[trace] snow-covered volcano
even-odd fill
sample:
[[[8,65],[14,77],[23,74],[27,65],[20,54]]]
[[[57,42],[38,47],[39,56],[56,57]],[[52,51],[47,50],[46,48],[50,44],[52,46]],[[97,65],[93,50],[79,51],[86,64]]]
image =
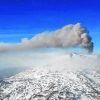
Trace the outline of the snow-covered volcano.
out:
[[[57,56],[53,55],[47,56],[46,64],[42,65],[42,67],[37,66],[25,71],[15,75],[9,78],[7,78],[1,81],[0,86],[0,100],[100,100],[100,73],[99,64],[100,66],[99,59],[100,57],[95,55],[87,55],[71,54],[61,55],[61,54]]]

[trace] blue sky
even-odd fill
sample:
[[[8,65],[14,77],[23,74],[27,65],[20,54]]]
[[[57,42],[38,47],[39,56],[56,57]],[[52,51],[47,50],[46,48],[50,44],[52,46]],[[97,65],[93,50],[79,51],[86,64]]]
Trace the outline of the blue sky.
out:
[[[31,38],[34,35],[41,32],[48,31],[52,31],[60,28],[67,24],[74,24],[78,22],[79,22],[83,25],[86,26],[90,33],[93,39],[93,41],[95,44],[95,51],[98,52],[100,51],[100,47],[99,43],[100,39],[100,27],[99,29],[100,23],[100,1],[98,0],[0,0],[0,41],[3,42],[9,42],[13,43],[20,42],[21,38],[27,37]]]

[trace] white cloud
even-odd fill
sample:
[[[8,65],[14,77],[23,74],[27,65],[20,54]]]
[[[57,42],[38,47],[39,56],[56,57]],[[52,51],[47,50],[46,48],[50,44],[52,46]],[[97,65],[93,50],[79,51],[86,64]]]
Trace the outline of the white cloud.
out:
[[[0,69],[3,68],[9,68],[16,67],[20,68],[23,67],[27,68],[27,67],[29,68],[34,67],[39,68],[43,67],[44,68],[49,68],[53,70],[58,70],[56,69],[60,70],[65,69],[74,71],[75,70],[79,70],[89,68],[89,69],[94,68],[100,67],[100,63],[99,62],[100,56],[83,54],[73,54],[75,53],[71,54],[71,53],[68,54],[62,51],[60,52],[43,52],[45,53],[41,52],[16,52],[6,53],[8,52],[0,54],[0,67],[1,65]]]

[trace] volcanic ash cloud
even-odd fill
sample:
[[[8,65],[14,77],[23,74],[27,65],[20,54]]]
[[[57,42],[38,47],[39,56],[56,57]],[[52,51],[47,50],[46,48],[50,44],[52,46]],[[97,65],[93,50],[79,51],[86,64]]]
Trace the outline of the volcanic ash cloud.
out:
[[[14,45],[1,45],[0,47],[0,51],[19,50],[24,50],[36,48],[69,48],[78,47],[86,49],[90,54],[93,50],[93,43],[90,36],[89,37],[88,31],[84,27],[79,24],[81,23],[78,23],[74,25],[67,25],[62,28],[52,32],[49,32],[41,33],[31,38],[32,39],[24,38],[22,39],[21,43]]]

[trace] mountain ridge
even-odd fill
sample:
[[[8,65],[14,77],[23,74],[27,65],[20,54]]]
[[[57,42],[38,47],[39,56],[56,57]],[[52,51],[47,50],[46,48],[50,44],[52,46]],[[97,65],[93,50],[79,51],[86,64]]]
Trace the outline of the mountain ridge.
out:
[[[38,66],[37,64],[32,67],[15,75],[8,78],[4,78],[0,83],[0,100],[100,100],[100,70],[99,65],[100,67],[99,60],[99,56],[93,55],[88,55],[72,53],[68,54],[56,54],[50,53],[52,54],[48,54],[41,56],[41,55],[38,57],[42,58],[40,63],[38,59]]]
[[[98,72],[100,71],[95,70],[96,74],[92,69],[92,71],[82,72],[69,72],[65,71],[63,74],[63,72],[55,71],[54,72],[46,69],[35,69],[31,70],[28,70],[24,72],[22,72],[16,75],[11,77],[4,80],[3,79],[3,83],[4,84],[0,83],[1,90],[1,97],[0,95],[1,100],[85,100],[84,98],[86,98],[86,100],[98,100],[100,99],[100,83],[97,83],[100,82],[100,73],[96,73]],[[93,78],[98,79],[98,82],[94,81]]]

